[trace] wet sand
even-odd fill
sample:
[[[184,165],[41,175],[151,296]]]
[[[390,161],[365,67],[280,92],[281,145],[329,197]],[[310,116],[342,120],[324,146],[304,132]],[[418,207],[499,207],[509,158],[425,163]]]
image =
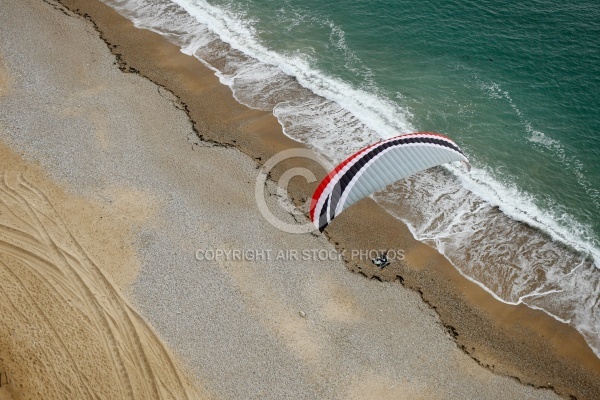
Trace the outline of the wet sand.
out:
[[[283,136],[274,116],[242,107],[206,68],[153,33],[137,29],[100,2],[63,1],[65,5],[89,19],[87,23],[58,4],[31,0],[7,3],[0,49],[1,138],[30,163],[37,163],[67,194],[86,201],[86,206],[57,208],[49,220],[53,228],[61,220],[71,234],[57,234],[60,247],[77,242],[91,254],[95,268],[87,264],[75,270],[95,271],[86,278],[87,287],[107,279],[113,283],[109,298],[120,298],[112,317],[111,331],[130,333],[123,329],[135,315],[129,300],[195,377],[195,384],[178,385],[166,380],[163,386],[201,392],[227,398],[554,398],[553,392],[524,385],[489,370],[515,377],[528,384],[583,398],[598,398],[599,362],[578,333],[538,311],[503,305],[459,275],[436,251],[414,240],[403,224],[392,220],[371,201],[366,201],[343,214],[327,231],[327,236],[287,235],[273,228],[257,211],[254,190],[258,165],[276,152],[299,144]],[[199,249],[334,249],[403,248],[407,256],[405,262],[380,271],[365,263],[333,261],[197,261],[194,256]],[[20,342],[3,343],[0,367],[13,372],[12,384],[1,387],[15,398],[32,397],[51,384],[58,394],[67,389],[66,378],[39,378],[66,351],[54,351],[44,363],[32,344],[36,339],[19,332]],[[73,352],[76,368],[59,371],[89,390],[101,390],[76,372],[111,365],[100,361],[110,349],[89,350],[83,338]],[[91,202],[101,209],[111,207],[116,220],[102,229],[80,222],[93,220]],[[72,322],[92,311],[84,308],[81,314],[31,318],[35,325],[45,318],[58,326],[87,326]],[[315,186],[296,184],[291,193],[296,199],[307,197]],[[33,306],[13,303],[5,312],[26,313]],[[8,333],[25,324],[8,318],[2,328]],[[2,294],[10,296],[18,281],[6,278]],[[142,344],[164,349],[155,336],[139,339]],[[140,350],[126,340],[118,348],[133,353]],[[12,174],[21,161],[11,161],[2,168]],[[138,315],[139,330],[152,331]],[[163,397],[156,390],[136,397]],[[172,376],[186,376],[173,363]],[[131,356],[129,365],[137,367],[140,357]],[[10,30],[10,21],[27,21]],[[105,378],[119,382],[118,372]],[[62,340],[60,328],[52,340]],[[66,202],[50,197],[49,204]],[[98,39],[97,28],[106,44]]]

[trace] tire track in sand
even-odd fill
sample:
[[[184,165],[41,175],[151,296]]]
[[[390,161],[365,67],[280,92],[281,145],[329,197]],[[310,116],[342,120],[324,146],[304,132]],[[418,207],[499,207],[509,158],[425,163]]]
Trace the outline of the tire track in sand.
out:
[[[15,399],[26,397],[56,399],[67,397],[88,398],[194,399],[204,397],[179,367],[161,341],[143,319],[129,304],[78,242],[44,192],[21,173],[5,173],[0,183],[0,318],[0,367],[11,371],[14,383],[0,388],[0,396],[4,390]]]

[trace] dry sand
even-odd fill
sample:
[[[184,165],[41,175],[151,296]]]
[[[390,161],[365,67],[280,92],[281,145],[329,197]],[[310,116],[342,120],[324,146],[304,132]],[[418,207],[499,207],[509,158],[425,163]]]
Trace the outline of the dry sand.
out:
[[[0,398],[179,398],[191,397],[250,398],[414,399],[419,398],[557,398],[554,392],[521,384],[515,379],[491,373],[462,351],[436,314],[417,293],[396,283],[380,282],[349,273],[341,260],[309,261],[198,261],[195,252],[208,249],[289,250],[335,250],[324,236],[285,234],[271,226],[257,210],[254,189],[257,173],[256,161],[235,149],[199,140],[178,98],[139,75],[122,73],[91,24],[57,4],[38,0],[3,0],[0,22],[0,137],[12,150],[1,147],[4,182],[0,187],[0,312],[0,375],[6,371],[11,383],[0,386]],[[223,137],[236,130],[236,141],[266,153],[291,144],[268,135],[256,139],[239,134],[255,129],[275,130],[264,115],[231,102],[218,101],[227,95],[207,72],[196,79],[178,82],[194,86],[210,113],[195,116],[196,129],[206,136]],[[195,70],[193,58],[169,67]],[[172,356],[144,320],[148,320],[176,356]],[[194,377],[193,383],[179,367],[178,357]],[[114,31],[132,29],[119,21]],[[282,212],[279,217],[292,223],[292,217]],[[271,206],[279,199],[275,196],[266,197]]]
[[[0,142],[0,399],[73,399],[94,398],[113,399],[136,398],[195,399],[208,397],[181,367],[178,361],[123,295],[120,288],[126,288],[136,276],[140,265],[136,251],[131,244],[137,228],[152,217],[158,208],[152,196],[126,187],[108,187],[93,200],[69,193],[47,177],[36,163],[28,162]],[[89,41],[91,32],[81,20],[62,22],[66,17],[41,2],[13,2],[9,4],[3,2],[2,10],[2,45],[11,59],[7,68],[6,58],[0,59],[0,95],[5,95],[0,103],[0,137],[5,139],[12,134],[27,137],[30,130],[53,139],[60,128],[43,116],[45,109],[54,115],[54,123],[77,113],[78,105],[66,104],[81,92],[68,87],[56,90],[63,83],[43,75],[47,73],[62,74],[59,54],[43,49],[44,33],[32,28],[47,29],[58,41],[66,35],[87,35]],[[43,91],[60,93],[63,101],[50,104]],[[11,57],[18,50],[39,53],[42,59],[28,58],[27,54]],[[40,47],[14,48],[33,39]],[[40,35],[36,38],[22,33],[23,25]],[[20,26],[6,23],[9,18],[24,24]],[[22,36],[22,42],[12,41],[13,35]],[[39,79],[41,84],[38,91],[32,84]],[[43,73],[37,76],[37,61]],[[37,104],[23,99],[36,98]],[[8,86],[15,88],[8,94]]]
[[[122,245],[130,239],[131,228],[137,225],[153,207],[145,208],[147,203],[131,202],[129,193],[115,193],[113,205],[103,204],[70,195],[48,180],[36,166],[29,165],[4,146],[0,144],[0,166],[3,176],[0,186],[0,370],[3,375],[0,390],[0,399],[129,398],[168,398],[175,399],[208,397],[198,390],[154,332],[123,296],[109,276],[125,281],[120,267],[134,273],[138,264],[135,253]]]

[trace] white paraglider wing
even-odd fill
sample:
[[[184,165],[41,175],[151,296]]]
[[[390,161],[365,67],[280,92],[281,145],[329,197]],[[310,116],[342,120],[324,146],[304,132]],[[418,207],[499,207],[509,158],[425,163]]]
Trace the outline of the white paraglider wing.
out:
[[[428,133],[424,132],[399,136],[379,142],[361,150],[348,158],[327,175],[317,188],[311,202],[310,216],[313,223],[322,231],[334,218],[351,205],[379,190],[399,180],[432,167],[454,161],[460,161],[470,168],[467,158],[456,144],[445,136],[435,133]]]

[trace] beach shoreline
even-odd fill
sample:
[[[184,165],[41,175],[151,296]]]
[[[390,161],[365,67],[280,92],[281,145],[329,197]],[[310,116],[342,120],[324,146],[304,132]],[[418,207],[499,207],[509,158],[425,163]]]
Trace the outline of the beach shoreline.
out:
[[[540,388],[552,389],[562,396],[575,396],[579,398],[592,398],[600,396],[600,362],[578,332],[543,313],[523,306],[510,306],[499,302],[481,288],[464,278],[437,251],[413,239],[406,226],[390,217],[373,200],[367,200],[338,218],[328,229],[326,235],[339,251],[357,249],[401,248],[406,256],[405,261],[379,271],[366,260],[346,262],[348,269],[373,281],[396,282],[415,291],[439,316],[446,331],[453,339],[457,346],[481,365],[499,374],[513,377],[525,384]],[[116,59],[116,63],[122,71],[140,75],[174,95],[172,103],[184,110],[201,142],[213,146],[239,149],[260,165],[280,151],[302,146],[284,135],[275,117],[267,113],[249,109],[235,101],[228,88],[222,85],[211,71],[194,58],[182,54],[178,48],[152,32],[136,29],[133,24],[99,1],[60,0],[60,4],[91,22]],[[310,195],[315,185],[292,182],[290,193],[292,199],[300,200]],[[234,275],[234,279],[241,287],[248,275]],[[192,150],[199,145],[192,140],[190,144]],[[273,173],[275,180],[282,171],[278,170]],[[305,350],[310,347],[304,343],[299,348]],[[71,17],[68,11],[63,10],[67,17]]]
[[[587,375],[590,390],[600,390],[594,381],[600,374],[600,362],[576,330],[557,321],[540,311],[533,310],[524,305],[513,306],[500,303],[484,290],[460,275],[452,265],[434,249],[415,240],[401,222],[393,220],[375,203],[369,200],[343,216],[327,231],[330,241],[340,249],[381,248],[398,248],[397,237],[401,237],[401,246],[407,253],[407,266],[389,268],[381,271],[366,263],[347,266],[351,271],[360,273],[369,278],[390,281],[400,281],[406,286],[421,293],[424,300],[434,308],[461,348],[481,364],[499,373],[515,377],[524,382],[540,387],[553,387],[560,393],[580,391],[580,377]],[[121,34],[113,31],[114,17],[108,16],[96,6],[85,8],[77,1],[61,0],[65,5],[95,21],[98,30],[108,44],[120,44],[116,52],[123,70],[138,73],[173,92],[187,107],[187,111],[192,121],[198,120],[204,105],[199,104],[193,89],[186,89],[191,80],[201,79],[205,83],[213,73],[192,57],[180,53],[178,48],[156,34],[139,32],[136,40],[124,41]],[[301,146],[283,134],[274,116],[255,110],[249,110],[235,101],[226,87],[219,87],[218,79],[213,76],[212,83],[229,107],[236,109],[226,120],[240,121],[246,119],[245,126],[241,126],[242,135],[228,136],[233,133],[197,127],[200,137],[237,148],[262,163],[278,151]],[[311,195],[312,186],[295,187],[290,190],[292,198],[301,199]],[[153,64],[165,66],[167,71],[145,70],[144,63],[153,59]],[[558,364],[555,360],[561,360],[563,364],[550,372],[546,366]],[[167,79],[170,72],[181,81],[175,84]],[[169,73],[168,60],[175,66]],[[387,238],[379,232],[389,232]],[[119,26],[129,24],[122,21]],[[376,233],[372,226],[378,226]]]

